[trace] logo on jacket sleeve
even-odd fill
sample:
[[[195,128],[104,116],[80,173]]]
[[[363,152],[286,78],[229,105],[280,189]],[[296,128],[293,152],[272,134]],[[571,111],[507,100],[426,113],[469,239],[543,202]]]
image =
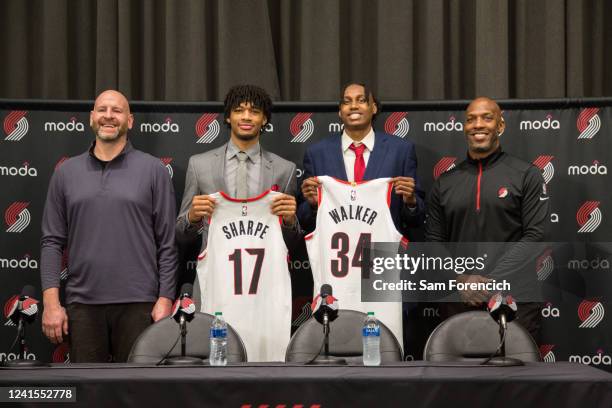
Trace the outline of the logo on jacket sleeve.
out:
[[[195,132],[198,139],[195,143],[212,143],[218,136],[220,132],[220,125],[217,119],[219,114],[213,113],[205,113],[200,117],[196,123],[195,128]]]
[[[408,112],[392,112],[387,118],[385,122],[384,128],[386,133],[394,135],[403,138],[408,134],[410,127],[409,123],[406,117]]]
[[[589,233],[594,232],[598,228],[601,223],[602,219],[602,213],[599,208],[600,201],[586,201],[579,209],[577,213],[576,218],[579,227],[578,233]]]
[[[577,119],[577,123],[576,123],[578,131],[580,132],[577,138],[578,140],[583,139],[592,139],[599,131],[601,126],[601,122],[600,118],[598,114],[600,108],[584,108],[580,113]]]
[[[505,187],[500,187],[497,194],[498,196],[498,198],[502,199],[507,197],[509,193],[508,189]]]
[[[292,119],[290,123],[290,132],[292,136],[291,143],[302,143],[307,141],[311,137],[314,132],[314,124],[311,118],[314,113],[297,113]]]
[[[16,233],[20,233],[27,228],[31,221],[31,217],[30,213],[27,208],[30,202],[14,202],[6,209],[5,214],[5,222],[8,228],[7,228],[6,232]]]
[[[581,322],[578,328],[594,328],[603,320],[605,313],[604,307],[602,303],[597,301],[589,300],[583,300],[578,307],[578,316]]]
[[[27,111],[12,111],[5,117],[3,126],[6,136],[4,140],[11,141],[20,141],[27,133],[29,129],[29,125],[28,121],[26,117]]]

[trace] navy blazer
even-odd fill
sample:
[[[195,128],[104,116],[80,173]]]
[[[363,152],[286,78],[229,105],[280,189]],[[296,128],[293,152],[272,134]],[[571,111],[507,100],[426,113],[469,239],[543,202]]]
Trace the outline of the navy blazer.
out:
[[[381,132],[375,132],[374,149],[370,154],[363,180],[368,180],[385,177],[407,176],[415,179],[417,186],[417,210],[410,211],[404,203],[400,195],[392,194],[392,198],[390,210],[395,225],[399,232],[407,237],[409,229],[422,225],[424,218],[424,193],[420,186],[416,175],[417,169],[417,159],[414,144],[410,141]],[[336,134],[322,140],[308,147],[305,153],[303,164],[304,172],[302,180],[310,177],[327,175],[343,180],[347,180],[341,144],[341,134]],[[297,215],[302,228],[308,232],[314,230],[316,221],[316,212],[303,197],[301,190],[298,196],[299,204]]]

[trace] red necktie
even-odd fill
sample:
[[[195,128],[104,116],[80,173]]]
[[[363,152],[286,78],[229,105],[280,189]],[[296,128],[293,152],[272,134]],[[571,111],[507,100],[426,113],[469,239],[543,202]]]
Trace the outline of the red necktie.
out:
[[[356,158],[354,168],[354,182],[358,182],[363,180],[363,176],[365,172],[366,167],[365,162],[363,155],[364,151],[366,147],[364,143],[357,146],[355,144],[351,144],[348,148],[355,152]]]

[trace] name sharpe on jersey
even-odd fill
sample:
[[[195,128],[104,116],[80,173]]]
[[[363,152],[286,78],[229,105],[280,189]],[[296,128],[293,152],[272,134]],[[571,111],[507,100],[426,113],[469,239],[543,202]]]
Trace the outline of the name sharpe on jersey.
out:
[[[268,232],[269,226],[261,222],[256,222],[252,220],[239,220],[237,221],[230,222],[222,227],[222,230],[226,238],[229,239],[239,236],[249,235],[263,239],[267,232]]]
[[[336,225],[341,222],[349,220],[356,220],[364,222],[370,225],[372,225],[378,214],[377,211],[371,209],[362,205],[349,205],[345,206],[342,206],[335,208],[328,212],[329,215]]]

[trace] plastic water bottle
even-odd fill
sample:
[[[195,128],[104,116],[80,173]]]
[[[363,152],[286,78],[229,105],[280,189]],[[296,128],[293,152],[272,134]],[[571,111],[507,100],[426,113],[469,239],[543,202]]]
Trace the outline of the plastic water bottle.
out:
[[[211,366],[225,366],[227,363],[227,325],[223,317],[221,312],[215,312],[215,316],[210,329],[210,352],[209,361]]]
[[[380,365],[381,361],[380,348],[380,326],[373,312],[368,312],[362,329],[363,351],[363,363],[367,366],[371,366]]]

